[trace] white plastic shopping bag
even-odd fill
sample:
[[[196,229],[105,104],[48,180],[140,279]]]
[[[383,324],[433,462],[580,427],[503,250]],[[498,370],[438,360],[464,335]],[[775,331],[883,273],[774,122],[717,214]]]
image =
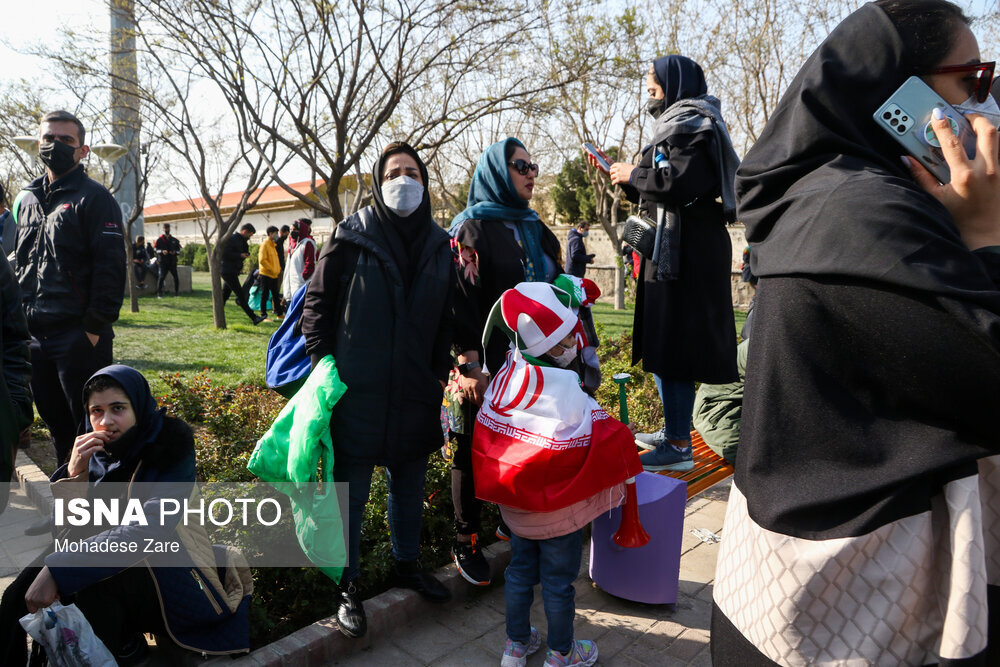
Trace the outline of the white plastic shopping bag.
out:
[[[26,615],[20,619],[20,623],[33,640],[43,646],[46,652],[49,664],[58,667],[113,667],[117,664],[110,651],[96,635],[84,615],[74,603],[64,607],[58,600],[50,606]]]

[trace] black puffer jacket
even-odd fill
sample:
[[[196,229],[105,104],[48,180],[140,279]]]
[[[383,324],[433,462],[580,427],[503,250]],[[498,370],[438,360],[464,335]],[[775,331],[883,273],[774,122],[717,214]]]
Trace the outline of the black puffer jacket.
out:
[[[31,367],[29,361],[28,343],[30,338],[21,305],[20,293],[13,273],[5,257],[0,253],[0,474],[3,480],[10,480],[13,468],[13,453],[21,430],[31,423],[33,417],[30,387]],[[4,484],[0,496],[0,513],[5,508],[8,500],[9,485]]]
[[[38,177],[28,186],[19,206],[14,267],[22,295],[24,311],[32,334],[65,331],[81,326],[85,331],[96,334],[117,319],[124,295],[126,275],[126,255],[123,238],[121,209],[107,189],[87,176],[82,167],[78,167],[49,185],[48,176]]]
[[[452,302],[455,278],[448,234],[436,226],[430,229],[415,268],[414,280],[404,298],[403,280],[373,209],[369,206],[339,224],[334,237],[324,248],[305,299],[301,324],[308,352],[315,357],[333,353],[342,381],[349,387],[334,409],[331,425],[336,458],[344,456],[386,465],[427,455],[442,445],[440,414],[443,392],[441,381],[445,380],[451,365],[449,350],[452,336]]]

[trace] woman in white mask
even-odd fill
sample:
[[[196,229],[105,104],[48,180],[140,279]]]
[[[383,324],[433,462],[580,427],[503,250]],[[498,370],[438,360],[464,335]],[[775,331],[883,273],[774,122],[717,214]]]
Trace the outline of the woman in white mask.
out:
[[[427,171],[413,147],[398,141],[387,146],[374,166],[372,176],[374,202],[338,224],[334,235],[324,246],[304,301],[301,325],[314,366],[322,357],[333,354],[340,376],[349,389],[334,408],[331,421],[335,482],[349,484],[348,536],[349,562],[342,576],[337,615],[340,631],[352,639],[366,633],[366,616],[362,605],[360,555],[361,524],[375,466],[385,466],[389,488],[388,511],[397,585],[413,589],[431,601],[446,602],[451,594],[418,564],[425,473],[429,455],[441,447],[440,411],[444,382],[451,368],[452,306],[455,278],[448,234],[431,219]]]

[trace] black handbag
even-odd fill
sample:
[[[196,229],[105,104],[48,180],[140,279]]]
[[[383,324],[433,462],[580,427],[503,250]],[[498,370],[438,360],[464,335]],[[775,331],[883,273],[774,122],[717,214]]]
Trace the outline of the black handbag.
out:
[[[626,219],[623,234],[623,241],[631,247],[647,260],[652,258],[654,252],[656,232],[656,224],[643,217],[632,215]]]

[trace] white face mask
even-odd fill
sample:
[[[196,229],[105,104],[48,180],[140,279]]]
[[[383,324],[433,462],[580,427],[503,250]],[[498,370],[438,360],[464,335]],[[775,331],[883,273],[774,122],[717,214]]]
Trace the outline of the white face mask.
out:
[[[424,187],[410,176],[402,175],[382,184],[381,188],[383,203],[400,217],[406,217],[413,213],[420,205],[423,199]]]
[[[973,95],[955,108],[964,114],[975,113],[981,114],[987,118],[994,126],[1000,127],[1000,107],[992,95],[989,95],[985,102],[979,102]]]
[[[551,356],[552,359],[559,367],[564,368],[568,367],[577,356],[577,348],[574,346],[573,348],[566,350],[559,356]]]

